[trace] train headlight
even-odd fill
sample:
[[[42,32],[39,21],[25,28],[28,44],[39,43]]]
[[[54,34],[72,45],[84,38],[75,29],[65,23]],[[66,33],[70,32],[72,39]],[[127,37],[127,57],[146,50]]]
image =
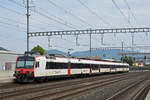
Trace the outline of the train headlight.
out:
[[[20,73],[18,72],[20,71],[15,71],[16,74]]]
[[[30,71],[28,73],[33,76],[34,76],[34,72]]]
[[[30,74],[32,74],[32,71],[27,72]]]

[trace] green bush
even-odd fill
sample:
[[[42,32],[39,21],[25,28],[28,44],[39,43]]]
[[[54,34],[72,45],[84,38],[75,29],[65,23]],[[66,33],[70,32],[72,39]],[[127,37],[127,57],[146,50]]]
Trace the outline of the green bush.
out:
[[[42,55],[46,54],[46,51],[40,46],[38,45],[35,47],[30,51],[37,52],[38,52]]]

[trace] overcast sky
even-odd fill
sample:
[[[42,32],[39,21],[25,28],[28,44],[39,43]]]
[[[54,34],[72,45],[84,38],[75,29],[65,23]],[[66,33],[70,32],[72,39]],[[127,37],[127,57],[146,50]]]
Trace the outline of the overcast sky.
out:
[[[150,20],[150,0],[114,0],[115,3],[112,2],[112,0],[30,0],[30,32],[43,31],[43,32],[48,31],[66,30],[81,29],[86,29],[93,28],[91,29],[112,28],[136,27],[149,27],[150,23],[149,18]],[[0,47],[3,47],[9,50],[20,52],[24,52],[26,49],[26,10],[25,6],[26,4],[26,0],[0,0]],[[30,49],[37,45],[41,45],[45,50],[51,49],[55,49],[67,52],[68,49],[71,48],[75,51],[81,51],[89,49],[89,35],[78,35],[78,42],[80,46],[76,46],[76,36],[52,36],[50,40],[50,44],[52,47],[48,49],[48,37],[38,37],[30,38]],[[131,33],[127,34],[114,34],[104,35],[104,40],[105,46],[121,46],[121,41],[124,41],[124,46],[132,46]],[[137,45],[149,45],[150,38],[150,34],[143,33],[139,34],[135,33],[134,36],[134,43]],[[105,47],[101,43],[101,35],[92,35],[92,48]],[[143,51],[142,49],[138,51]],[[147,51],[149,50],[144,50]]]

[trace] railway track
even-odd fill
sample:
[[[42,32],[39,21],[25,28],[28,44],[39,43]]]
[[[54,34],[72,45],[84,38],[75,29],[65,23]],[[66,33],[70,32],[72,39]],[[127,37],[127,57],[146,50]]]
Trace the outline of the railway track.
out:
[[[144,100],[150,88],[150,78],[145,78],[147,79],[143,79],[139,81],[134,83],[135,84],[132,84],[120,91],[115,94],[106,100]]]
[[[57,86],[67,83],[79,82],[84,81],[82,82],[89,80],[91,80],[91,77],[88,77],[84,78],[78,78],[74,79],[70,78],[72,79],[69,78],[68,80],[59,80],[61,79],[49,81],[45,83],[37,84],[38,83],[26,84],[19,84],[11,83],[4,85],[0,86],[0,93],[3,93],[1,92],[5,93],[6,92],[7,94],[8,90],[10,92],[15,90],[15,91],[19,90],[30,89],[40,87],[45,87],[45,86],[49,87],[53,87],[54,85]],[[123,76],[128,74],[130,73],[123,73],[119,74],[114,74],[106,75],[96,76],[92,77],[92,81],[93,80],[102,79],[100,80],[105,79],[110,77]],[[132,74],[131,72],[130,74]]]
[[[55,83],[53,84],[62,83],[63,85],[64,82],[69,81],[78,81],[86,79],[85,80],[92,78],[90,77],[86,77],[82,78],[84,77],[79,78],[81,77],[75,79],[73,78],[66,78],[69,80],[59,79],[54,79],[44,83],[44,82],[40,84],[38,82],[38,86],[49,85],[49,83],[51,84]],[[3,89],[7,90],[6,89],[21,87],[20,86],[26,87],[31,86],[32,87],[33,86],[37,86],[37,83],[25,84],[11,83],[4,83],[6,84],[2,83],[0,86],[0,90]],[[91,77],[95,79],[97,78],[97,77],[102,79],[110,77],[117,76],[117,75],[120,76],[128,74],[129,73],[122,73],[120,74],[115,74],[105,75],[101,75],[101,77],[97,76],[92,77],[94,76]]]
[[[75,80],[71,80],[68,82],[62,82],[54,84],[49,84],[37,85],[32,87],[16,89],[10,90],[8,91],[4,90],[0,92],[0,100],[8,100],[12,99],[17,100],[27,99],[29,100],[42,99],[46,99],[48,97],[50,99],[58,100],[59,99],[66,99],[77,94],[93,89],[98,88],[96,87],[101,87],[118,82],[122,80],[128,79],[129,77],[133,78],[137,76],[138,75],[142,74],[143,76],[143,73],[131,73],[129,74],[115,75],[112,77],[108,76],[107,79],[105,76],[104,78],[96,77],[81,79]]]

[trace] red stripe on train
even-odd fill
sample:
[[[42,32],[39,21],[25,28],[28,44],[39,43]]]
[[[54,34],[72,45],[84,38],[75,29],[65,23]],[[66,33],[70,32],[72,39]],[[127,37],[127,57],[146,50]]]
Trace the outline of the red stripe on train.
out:
[[[99,64],[99,72],[101,75],[101,66]]]
[[[71,72],[71,63],[68,63],[68,75],[70,78]]]
[[[90,73],[88,74],[92,75],[92,65],[90,63]]]

